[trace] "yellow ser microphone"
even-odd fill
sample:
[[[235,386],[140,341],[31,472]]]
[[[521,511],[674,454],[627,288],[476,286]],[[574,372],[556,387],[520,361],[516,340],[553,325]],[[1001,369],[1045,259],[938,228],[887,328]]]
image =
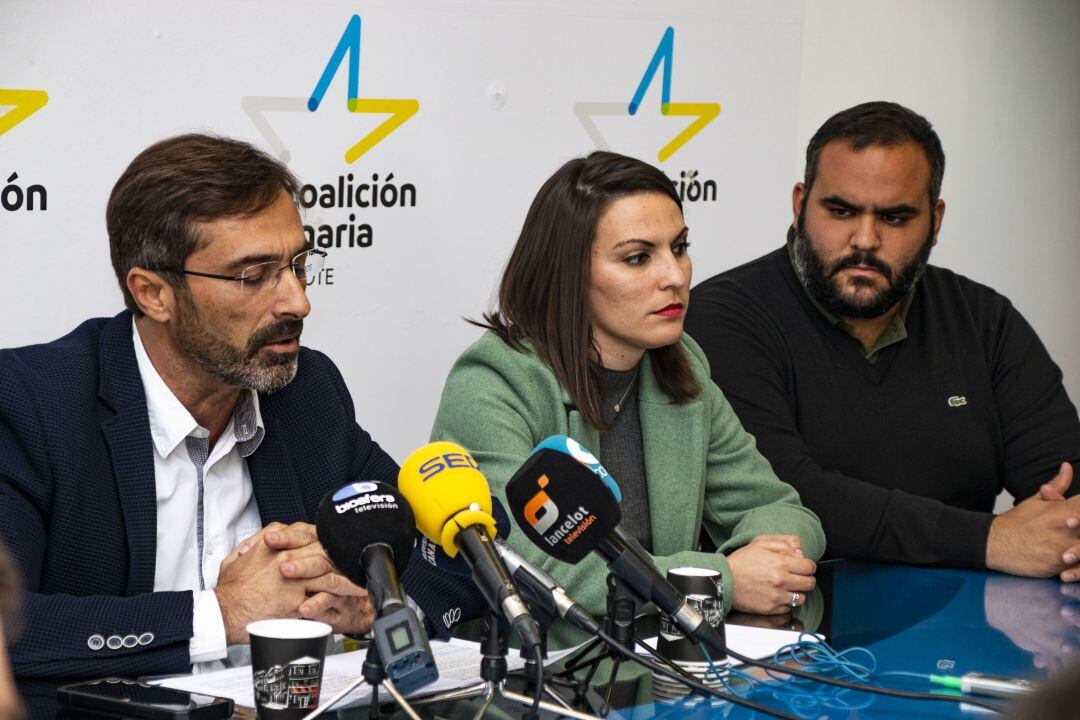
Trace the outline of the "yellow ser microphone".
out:
[[[471,454],[464,447],[448,442],[433,442],[414,451],[401,466],[398,478],[398,489],[412,507],[418,529],[452,558],[461,553],[470,567],[473,580],[491,607],[502,614],[530,650],[541,645],[540,631],[501,560],[494,545],[496,525],[492,512],[492,499],[488,483]]]
[[[418,449],[408,457],[399,472],[399,490],[413,506],[417,528],[426,536],[441,547],[451,558],[458,554],[457,535],[466,527],[479,526],[493,541],[496,536],[496,524],[492,512],[492,502],[489,484],[470,453],[458,444],[443,441],[430,443]]]

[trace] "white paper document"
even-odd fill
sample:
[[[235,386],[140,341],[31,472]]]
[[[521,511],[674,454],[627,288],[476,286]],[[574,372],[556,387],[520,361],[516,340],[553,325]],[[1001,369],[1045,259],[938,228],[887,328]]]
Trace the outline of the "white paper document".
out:
[[[479,671],[481,659],[480,643],[452,638],[447,641],[430,640],[430,644],[439,673],[439,680],[414,692],[410,697],[419,697],[462,688],[479,683]],[[153,680],[153,684],[201,694],[231,698],[238,706],[254,707],[252,668],[248,665],[215,672]],[[324,666],[319,699],[325,701],[334,696],[361,675],[366,649],[352,652],[328,655]],[[367,684],[361,684],[336,706],[336,708],[370,703],[371,689]],[[524,667],[524,660],[519,657],[517,650],[511,650],[506,658],[510,672]],[[553,663],[571,653],[572,649],[549,652],[545,665]]]
[[[410,697],[420,697],[467,687],[478,683],[481,654],[479,643],[456,639],[448,641],[431,640],[430,645],[440,674],[437,681],[413,693]],[[254,707],[252,668],[248,665],[216,672],[154,680],[155,684],[195,693],[231,698],[239,706]],[[755,658],[771,657],[778,648],[798,641],[800,633],[795,631],[766,629],[735,625],[726,625],[727,645],[741,654]],[[361,675],[366,649],[327,656],[323,671],[320,698],[324,701],[335,695]],[[370,703],[371,690],[369,686],[362,684],[351,692],[337,707]],[[524,662],[513,649],[507,656],[508,669],[512,671],[523,667]],[[555,663],[578,648],[550,652],[545,664]],[[655,648],[657,639],[653,636],[644,642]]]
[[[725,624],[725,630],[727,647],[740,654],[754,659],[771,658],[776,651],[782,647],[798,642],[802,633],[798,631],[762,628],[731,624]],[[657,648],[657,637],[653,636],[643,641],[653,649]],[[809,640],[811,635],[807,634],[805,639]],[[732,665],[740,665],[733,660]]]

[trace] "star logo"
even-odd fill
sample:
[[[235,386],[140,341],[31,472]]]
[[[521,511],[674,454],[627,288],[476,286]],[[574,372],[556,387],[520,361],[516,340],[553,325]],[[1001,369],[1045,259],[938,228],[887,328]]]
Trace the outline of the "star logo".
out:
[[[278,157],[287,163],[291,155],[281,138],[265,118],[267,112],[316,112],[321,105],[330,84],[348,57],[348,67],[346,108],[349,112],[359,114],[384,114],[390,116],[344,152],[345,162],[352,164],[401,126],[419,110],[418,99],[359,98],[359,68],[362,22],[359,15],[353,15],[334,49],[311,94],[306,100],[300,97],[276,97],[254,96],[244,97],[241,102],[242,107]]]
[[[46,105],[48,101],[48,94],[43,90],[0,89],[0,108],[7,106],[11,108],[0,116],[0,135],[4,134],[25,120]]]
[[[668,159],[715,119],[721,113],[720,103],[708,102],[671,102],[671,88],[674,53],[674,28],[669,26],[665,31],[646,69],[628,106],[615,102],[580,102],[575,104],[574,111],[586,132],[597,147],[605,150],[609,147],[592,118],[599,116],[620,116],[627,112],[631,116],[635,116],[641,108],[641,104],[659,69],[663,66],[660,111],[663,116],[682,116],[695,118],[692,122],[661,148],[658,153],[658,161],[663,162]]]

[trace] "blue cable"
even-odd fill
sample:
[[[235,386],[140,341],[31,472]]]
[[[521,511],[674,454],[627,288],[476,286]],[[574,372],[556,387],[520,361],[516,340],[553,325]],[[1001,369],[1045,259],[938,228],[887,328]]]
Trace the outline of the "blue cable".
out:
[[[705,679],[720,682],[727,692],[749,699],[760,693],[787,706],[793,712],[805,718],[815,718],[822,708],[845,711],[863,709],[872,703],[872,697],[852,693],[851,689],[820,686],[813,693],[804,688],[813,681],[763,669],[769,680],[753,676],[737,668],[718,669],[704,645],[700,647],[709,666]],[[791,663],[808,672],[820,674],[838,674],[862,683],[887,676],[911,677],[931,681],[928,674],[900,671],[889,671],[876,673],[877,659],[869,649],[858,646],[839,651],[827,644],[823,637],[804,631],[796,642],[779,648],[773,655],[772,664]]]

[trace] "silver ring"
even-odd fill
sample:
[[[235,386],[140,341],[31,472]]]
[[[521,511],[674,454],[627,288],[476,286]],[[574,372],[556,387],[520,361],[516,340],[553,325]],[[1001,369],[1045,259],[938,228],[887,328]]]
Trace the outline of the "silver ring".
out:
[[[797,606],[800,596],[800,592],[793,592],[791,599],[790,605],[793,609]]]

